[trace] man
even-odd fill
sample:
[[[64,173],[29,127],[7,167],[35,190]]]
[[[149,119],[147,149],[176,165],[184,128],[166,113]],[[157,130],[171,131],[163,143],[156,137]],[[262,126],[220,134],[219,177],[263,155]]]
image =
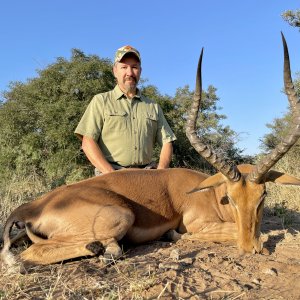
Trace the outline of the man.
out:
[[[117,82],[116,87],[111,91],[94,96],[77,127],[75,133],[82,141],[82,148],[90,162],[95,166],[95,170],[96,175],[108,173],[121,168],[135,167],[138,168],[149,168],[153,165],[152,160],[153,149],[156,142],[162,146],[159,161],[157,168],[160,169],[168,168],[172,157],[173,148],[172,143],[176,138],[167,122],[159,105],[153,101],[142,95],[140,91],[137,87],[141,73],[141,60],[140,53],[134,48],[130,46],[124,46],[117,50],[115,57],[113,68],[113,72]]]

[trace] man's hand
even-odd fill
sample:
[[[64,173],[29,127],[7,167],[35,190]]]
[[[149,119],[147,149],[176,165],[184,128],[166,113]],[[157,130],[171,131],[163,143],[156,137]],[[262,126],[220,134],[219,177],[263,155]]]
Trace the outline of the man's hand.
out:
[[[96,141],[89,137],[85,136],[83,136],[82,143],[82,148],[87,157],[92,164],[94,166],[102,173],[104,174],[109,173],[115,171],[115,170],[111,165],[106,159],[103,154],[99,146]]]

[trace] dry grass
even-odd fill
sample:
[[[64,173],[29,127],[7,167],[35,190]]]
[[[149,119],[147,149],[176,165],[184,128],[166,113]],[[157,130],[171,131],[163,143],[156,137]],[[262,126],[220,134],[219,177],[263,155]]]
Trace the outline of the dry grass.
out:
[[[154,242],[129,249],[122,259],[105,266],[99,258],[85,258],[60,264],[36,267],[25,274],[0,272],[0,300],[29,299],[81,299],[95,300],[104,299],[130,299],[134,300],[143,299],[211,299],[226,300],[241,299],[245,300],[254,299],[299,299],[300,294],[297,288],[299,268],[295,262],[299,259],[300,234],[295,235],[282,230],[269,232],[269,246],[277,244],[274,254],[269,256],[259,255],[239,256],[235,246],[229,243],[219,243],[188,241],[180,241],[175,244],[164,242]],[[177,249],[179,253],[179,260],[174,260],[171,256],[171,252]],[[280,284],[274,286],[274,282],[280,282]],[[272,216],[271,221],[276,220]]]
[[[166,296],[174,293],[183,294],[187,293],[182,289],[182,282],[178,278],[178,273],[180,277],[185,271],[168,270],[164,271],[158,267],[162,259],[168,259],[168,255],[162,258],[158,251],[156,256],[152,256],[151,248],[146,256],[141,253],[133,258],[121,260],[105,267],[100,260],[96,258],[84,259],[67,263],[41,267],[37,267],[26,274],[10,273],[4,270],[0,270],[0,300],[25,299],[92,299],[147,299],[147,291],[151,290],[154,296],[150,299],[176,299]],[[2,225],[11,211],[22,203],[30,200],[43,193],[48,189],[38,177],[34,175],[30,178],[21,178],[13,177],[10,183],[1,189],[0,216],[0,221]],[[299,187],[283,186],[268,184],[269,194],[267,201],[267,206],[274,214],[282,219],[282,228],[286,228],[286,225],[294,221],[291,213],[300,211],[300,198]],[[203,289],[208,291],[205,298],[193,298],[197,299],[251,299],[246,297],[248,292],[242,288],[234,289],[235,283],[227,289],[217,285],[214,290],[208,287],[213,284],[213,278]],[[209,247],[204,254],[202,247],[196,252],[204,255],[194,270],[191,265],[184,280],[187,282],[191,281],[190,286],[192,291],[194,283],[193,272],[200,272],[199,282],[209,275],[202,268],[210,254]],[[275,168],[280,171],[285,171],[299,178],[300,174],[299,162],[288,159],[282,159]],[[196,253],[192,247],[187,253]],[[19,253],[19,248],[11,251]],[[218,264],[212,266],[211,272]],[[180,299],[191,299],[189,298],[176,298]],[[294,239],[291,244],[295,245]],[[293,165],[291,169],[288,164]],[[299,247],[299,241],[296,246]],[[224,248],[221,253],[225,252]],[[231,282],[235,282],[234,278]]]
[[[300,212],[300,194],[298,186],[286,186],[269,183],[267,185],[268,189],[267,206],[270,207],[283,207],[289,210],[294,210]],[[289,153],[282,158],[273,168],[279,171],[284,172],[290,175],[300,178],[300,145],[296,145],[291,149]]]
[[[88,260],[76,261],[63,264],[44,266],[39,266],[32,269],[26,274],[3,272],[0,281],[0,299],[50,299],[124,299],[124,295],[130,295],[130,299],[142,299],[141,295],[144,290],[152,286],[156,283],[155,275],[152,272],[150,266],[139,266],[126,260],[114,262],[110,265],[104,265],[98,258],[93,258]]]
[[[30,176],[26,177],[20,177],[16,175],[13,175],[10,181],[6,183],[6,185],[1,187],[0,194],[1,199],[0,204],[0,222],[3,223],[14,208],[18,207],[18,206],[35,198],[43,193],[47,191],[47,189],[42,181],[35,173]]]

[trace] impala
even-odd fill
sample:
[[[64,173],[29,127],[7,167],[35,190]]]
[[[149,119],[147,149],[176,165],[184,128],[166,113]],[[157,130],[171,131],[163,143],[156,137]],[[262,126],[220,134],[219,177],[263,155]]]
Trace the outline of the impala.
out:
[[[186,130],[189,140],[198,153],[220,172],[212,176],[187,169],[143,170],[123,170],[92,178],[73,184],[60,187],[29,203],[24,204],[15,209],[9,217],[4,228],[3,238],[4,244],[1,254],[2,261],[7,264],[14,264],[15,258],[9,251],[12,241],[9,235],[14,224],[25,229],[33,244],[19,255],[21,262],[36,264],[48,264],[83,256],[102,255],[106,258],[112,257],[117,258],[122,254],[118,242],[127,241],[133,244],[141,243],[157,239],[167,232],[171,232],[173,237],[213,241],[236,241],[240,253],[259,253],[263,250],[260,238],[260,227],[266,191],[265,183],[270,181],[275,183],[300,185],[300,179],[270,169],[295,144],[300,135],[300,103],[297,97],[292,83],[287,45],[282,34],[284,53],[284,78],[285,88],[292,111],[294,123],[285,139],[257,165],[234,165],[228,163],[202,142],[196,133],[196,122],[201,100],[202,89],[201,68],[203,49],[199,60],[194,100],[188,117]]]

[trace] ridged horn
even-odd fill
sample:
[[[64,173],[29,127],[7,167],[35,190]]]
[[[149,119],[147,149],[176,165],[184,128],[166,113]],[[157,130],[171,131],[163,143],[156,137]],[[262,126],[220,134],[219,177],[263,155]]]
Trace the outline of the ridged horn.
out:
[[[201,72],[203,52],[203,47],[202,49],[198,64],[196,79],[196,86],[194,94],[193,100],[190,111],[188,115],[186,126],[186,134],[191,144],[197,152],[213,166],[231,181],[237,181],[240,179],[241,175],[239,171],[235,165],[231,165],[225,162],[225,160],[217,155],[208,145],[204,144],[201,140],[197,135],[196,130],[196,126],[197,118],[201,102],[202,96],[202,76]]]
[[[292,112],[292,126],[286,137],[268,154],[257,164],[253,170],[248,176],[248,180],[256,183],[260,183],[264,180],[264,175],[287,153],[292,146],[296,143],[300,136],[300,102],[295,91],[291,76],[290,63],[288,49],[286,41],[283,33],[281,33],[284,51],[284,82],[285,90],[290,104],[290,108]]]

